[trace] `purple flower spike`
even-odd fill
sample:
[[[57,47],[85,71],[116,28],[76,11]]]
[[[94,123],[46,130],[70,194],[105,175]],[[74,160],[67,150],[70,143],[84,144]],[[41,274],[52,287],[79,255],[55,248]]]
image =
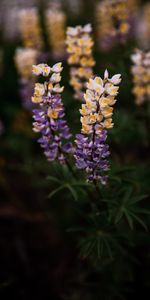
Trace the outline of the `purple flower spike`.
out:
[[[46,77],[51,76],[44,84],[36,83],[34,92],[34,96],[32,98],[32,102],[38,104],[39,108],[33,110],[33,120],[34,118],[33,127],[33,131],[41,133],[41,138],[37,139],[40,145],[44,150],[44,153],[48,161],[53,161],[57,158],[60,163],[65,163],[66,155],[73,152],[73,148],[72,144],[69,140],[71,136],[67,123],[64,119],[65,114],[64,109],[62,102],[60,93],[63,91],[63,87],[60,87],[59,83],[61,79],[60,73],[62,70],[61,63],[57,63],[51,68],[45,64],[41,64],[33,67],[33,73],[37,75],[42,75]]]
[[[87,178],[89,182],[95,182],[99,181],[103,184],[106,184],[107,180],[107,176],[103,175],[105,174],[103,173],[109,169],[109,165],[107,159],[107,158],[109,154],[109,146],[105,144],[106,138],[107,138],[107,134],[106,130],[103,130],[100,135],[101,136],[98,136],[94,133],[86,138],[83,134],[78,134],[76,135],[76,139],[75,141],[77,146],[76,149],[75,154],[76,164],[77,168],[81,169],[85,169],[87,173]]]

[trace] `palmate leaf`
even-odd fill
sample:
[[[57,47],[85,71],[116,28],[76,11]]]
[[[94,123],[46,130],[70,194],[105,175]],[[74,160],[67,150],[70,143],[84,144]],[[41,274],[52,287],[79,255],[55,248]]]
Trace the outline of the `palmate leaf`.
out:
[[[114,224],[117,224],[125,219],[126,219],[128,224],[129,224],[130,229],[133,230],[134,228],[135,223],[139,223],[146,231],[147,227],[145,223],[140,216],[142,214],[150,214],[150,211],[146,210],[147,209],[140,208],[139,203],[148,197],[146,196],[148,195],[139,195],[135,196],[133,195],[134,191],[134,190],[133,186],[128,186],[128,189],[127,187],[123,187],[117,194],[115,198],[116,199],[110,199],[109,204],[108,202],[109,212],[109,220],[112,221],[114,220]]]
[[[133,220],[134,220],[138,223],[147,231],[148,229],[146,225],[142,219],[138,216],[132,212],[130,212],[130,216],[132,219]]]
[[[71,177],[66,167],[63,167],[63,170],[60,171],[59,176],[56,177],[52,176],[48,176],[47,179],[48,180],[54,184],[57,185],[55,189],[49,194],[48,198],[52,198],[55,194],[63,189],[68,189],[74,200],[77,201],[79,198],[79,194],[81,197],[81,193],[85,195],[88,194],[89,189],[92,189],[92,186],[88,183],[84,181],[80,180],[78,180],[75,178]],[[64,174],[65,172],[65,176]]]
[[[114,252],[115,248],[118,252],[118,250],[122,252],[121,246],[119,245],[117,240],[108,232],[104,232],[104,231],[99,230],[94,232],[89,232],[89,234],[85,237],[80,239],[78,245],[80,249],[80,255],[84,258],[88,257],[89,256],[94,258],[94,260],[100,260],[104,258],[105,260],[112,261],[114,256]]]

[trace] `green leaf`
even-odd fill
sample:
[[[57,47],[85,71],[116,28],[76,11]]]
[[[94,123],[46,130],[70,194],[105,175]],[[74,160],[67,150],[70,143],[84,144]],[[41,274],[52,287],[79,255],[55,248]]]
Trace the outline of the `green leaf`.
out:
[[[141,219],[136,215],[132,212],[130,212],[130,215],[143,227],[147,232],[148,230],[148,229],[146,225],[143,221],[142,219]]]
[[[48,180],[58,183],[62,183],[61,182],[58,178],[52,176],[48,176],[47,179]]]
[[[144,199],[148,197],[148,195],[139,195],[141,196],[137,196],[132,198],[131,203],[128,204],[131,205],[132,205],[143,200]]]
[[[124,214],[125,216],[132,231],[134,228],[133,221],[131,217],[125,209]]]
[[[59,187],[51,192],[48,196],[49,200],[50,199],[57,193],[65,188],[65,185],[63,185]]]
[[[74,188],[73,190],[73,188],[70,184],[66,184],[66,188],[68,188],[74,199],[76,202],[78,200],[78,196],[75,190]]]

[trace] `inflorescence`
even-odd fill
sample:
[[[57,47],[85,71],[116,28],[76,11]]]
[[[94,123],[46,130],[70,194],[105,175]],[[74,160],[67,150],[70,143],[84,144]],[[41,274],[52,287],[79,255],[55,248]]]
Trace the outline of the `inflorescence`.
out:
[[[137,105],[141,105],[143,103],[148,100],[150,100],[150,51],[146,52],[142,51],[143,50],[136,49],[134,54],[131,57],[131,59],[134,65],[132,66],[131,71],[133,76],[133,80],[134,86],[132,91],[135,96],[135,102]]]
[[[107,129],[112,128],[114,124],[112,122],[113,106],[117,100],[115,98],[118,93],[119,88],[117,85],[121,82],[120,74],[115,75],[111,78],[108,77],[108,71],[106,70],[104,74],[104,78],[103,80],[99,77],[95,77],[94,79],[90,79],[87,85],[87,89],[85,95],[84,93],[85,104],[82,104],[82,107],[80,111],[81,115],[81,121],[82,125],[81,134],[76,134],[76,149],[75,154],[76,164],[77,168],[81,169],[85,169],[87,173],[87,178],[89,182],[93,182],[96,184],[99,180],[102,184],[106,184],[107,176],[103,173],[108,170],[109,166],[107,158],[109,154],[109,146],[105,144],[107,137]]]
[[[130,28],[131,30],[131,24],[133,23],[135,15],[134,13],[134,9],[136,5],[135,1],[127,0],[104,0],[98,3],[97,2],[96,10],[97,32],[99,42],[101,49],[102,47],[105,51],[109,49],[118,42],[125,42],[131,33]],[[132,27],[132,33],[133,31],[133,25]]]
[[[73,150],[72,143],[69,141],[71,136],[69,129],[65,120],[64,119],[65,114],[64,109],[61,98],[61,94],[64,88],[60,86],[61,76],[60,74],[63,68],[61,63],[57,63],[51,67],[45,64],[33,65],[33,74],[37,75],[37,76],[41,75],[47,79],[44,83],[35,83],[34,95],[32,98],[32,102],[37,104],[40,107],[33,110],[33,116],[34,120],[33,125],[33,131],[41,133],[41,137],[38,141],[43,149],[46,157],[49,161],[53,161],[57,158],[61,163],[65,163],[67,154],[72,153]]]
[[[19,12],[19,27],[21,35],[23,46],[26,48],[31,48],[41,50],[43,46],[43,42],[42,35],[39,18],[38,10],[35,8],[27,8],[25,9],[21,9]]]
[[[35,85],[35,79],[33,75],[31,73],[32,65],[37,63],[38,56],[38,52],[36,49],[26,48],[17,48],[15,53],[15,57],[14,58],[17,71],[20,76],[19,83],[19,89],[23,107],[30,110],[32,108],[31,97],[33,93],[34,83]]]
[[[52,6],[46,10],[45,16],[45,20],[47,29],[48,36],[48,40],[51,47],[51,52],[53,57],[58,59],[59,58],[63,58],[65,53],[65,34],[66,20],[66,16],[65,14],[60,7],[54,6]]]
[[[94,44],[91,34],[92,29],[90,24],[88,24],[84,26],[68,27],[67,32],[67,38],[66,40],[68,56],[68,64],[71,66],[70,71],[70,85],[73,87],[74,91],[74,97],[78,99],[82,100],[86,87],[86,83],[93,75],[93,71],[92,69],[95,64],[92,53],[93,44]]]

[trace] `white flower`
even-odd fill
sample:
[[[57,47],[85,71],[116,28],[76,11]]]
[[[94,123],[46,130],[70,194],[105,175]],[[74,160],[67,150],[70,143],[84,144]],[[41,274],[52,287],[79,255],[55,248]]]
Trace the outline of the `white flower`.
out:
[[[58,63],[57,63],[54,65],[53,66],[51,69],[52,72],[59,73],[63,70],[62,63],[60,62]]]
[[[104,78],[105,80],[108,79],[109,73],[108,75],[108,70],[106,69],[104,73]]]
[[[44,84],[37,83],[35,84],[35,88],[34,92],[35,96],[43,96],[45,92]]]
[[[132,62],[138,65],[141,64],[142,58],[142,54],[139,50],[139,52],[134,53],[136,54],[131,55],[131,58]]]
[[[43,77],[44,76],[48,76],[50,74],[51,70],[51,68],[46,64],[42,64],[38,66],[41,66],[42,70]]]
[[[41,67],[38,66],[40,65],[33,65],[32,68],[32,72],[33,74],[38,76],[42,74],[42,72],[43,72]]]
[[[121,75],[122,74],[117,74],[111,77],[113,78],[109,79],[109,81],[115,85],[119,84],[121,81],[121,77],[120,79]]]
[[[109,74],[107,68],[104,73],[104,80],[107,80],[115,85],[120,83],[121,81],[121,77],[120,79],[121,75],[122,74],[117,74],[113,76],[111,77],[113,78],[109,78]]]
[[[92,27],[91,24],[88,24],[84,26],[82,30],[84,31],[82,32],[89,33],[92,31]]]
[[[81,26],[76,26],[75,28],[73,27],[68,27],[67,30],[67,35],[75,36],[78,35],[79,32],[81,28]]]
[[[104,91],[103,82],[103,80],[99,77],[95,77],[94,79],[90,79],[88,83],[87,82],[87,87],[88,89],[96,91],[100,96]]]
[[[107,83],[105,86],[105,91],[106,91],[108,95],[112,96],[116,96],[118,93],[118,91],[119,87],[117,87],[110,83]]]
[[[59,84],[56,84],[53,88],[53,92],[59,93],[63,92],[64,88],[63,85],[61,88]]]
[[[53,73],[50,79],[51,82],[57,83],[61,81],[61,77],[59,73]]]

